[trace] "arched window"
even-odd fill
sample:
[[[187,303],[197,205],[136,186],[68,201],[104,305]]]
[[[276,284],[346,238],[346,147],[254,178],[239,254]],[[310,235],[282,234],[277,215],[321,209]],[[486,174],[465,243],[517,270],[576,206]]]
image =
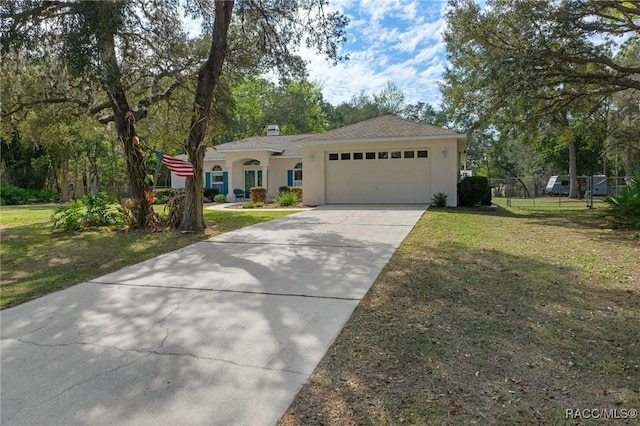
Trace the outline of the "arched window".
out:
[[[300,162],[295,165],[294,170],[293,182],[293,186],[302,186],[302,163]]]
[[[249,160],[243,163],[245,164],[242,164],[246,166],[253,165],[260,165],[260,161],[258,160],[252,159],[254,160]]]
[[[215,172],[221,172],[223,170],[221,166],[219,165],[214,165],[211,170]]]

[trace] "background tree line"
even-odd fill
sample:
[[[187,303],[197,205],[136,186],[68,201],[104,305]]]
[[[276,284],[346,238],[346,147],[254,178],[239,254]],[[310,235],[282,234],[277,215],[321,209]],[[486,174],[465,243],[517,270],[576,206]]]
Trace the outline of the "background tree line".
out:
[[[316,133],[386,114],[396,114],[413,120],[454,128],[469,134],[469,165],[479,173],[499,177],[571,173],[573,183],[579,174],[603,173],[629,176],[640,173],[640,80],[639,2],[604,1],[554,2],[490,0],[483,8],[473,0],[452,1],[448,9],[445,35],[449,62],[441,86],[444,104],[435,107],[424,102],[406,103],[404,93],[391,82],[380,93],[360,93],[335,106],[323,100],[322,87],[308,80],[306,65],[295,52],[303,40],[333,61],[345,60],[338,52],[349,21],[342,14],[324,11],[324,1],[293,2],[283,11],[281,2],[138,0],[93,2],[22,1],[2,3],[1,119],[2,183],[34,188],[55,188],[65,201],[71,197],[69,182],[88,189],[128,187],[140,204],[139,226],[143,226],[152,214],[146,198],[158,160],[143,148],[148,145],[171,154],[187,153],[196,167],[201,169],[204,147],[258,134],[270,123],[278,123],[285,134]],[[190,37],[181,18],[186,15],[203,21],[202,36]],[[188,199],[193,211],[201,200],[201,182],[193,178]],[[184,228],[197,229],[203,225],[194,211],[185,215]],[[169,176],[163,167],[154,184],[167,185]],[[275,71],[277,78],[265,79],[265,73]]]

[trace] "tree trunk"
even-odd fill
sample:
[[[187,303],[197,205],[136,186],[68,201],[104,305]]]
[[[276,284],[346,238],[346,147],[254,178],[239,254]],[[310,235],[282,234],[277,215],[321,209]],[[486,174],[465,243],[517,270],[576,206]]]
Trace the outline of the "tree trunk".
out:
[[[194,167],[194,178],[187,178],[185,186],[185,197],[184,214],[179,229],[201,232],[205,227],[203,212],[203,168],[205,149],[204,139],[207,131],[210,110],[214,90],[220,76],[226,53],[228,32],[233,13],[234,1],[215,0],[215,16],[212,34],[212,41],[207,61],[200,69],[193,108],[188,140],[185,146],[190,161]]]
[[[152,195],[145,180],[146,172],[144,154],[136,134],[134,116],[129,106],[122,84],[121,74],[116,56],[114,34],[102,27],[96,31],[100,63],[102,67],[103,77],[102,85],[108,96],[113,111],[115,125],[118,137],[123,145],[126,158],[130,186],[132,191],[134,223],[134,228],[143,228],[151,226],[155,223],[156,216],[153,210],[152,201]]]
[[[61,179],[62,183],[61,188],[61,202],[65,203],[69,201],[69,186],[68,175],[69,161],[66,155],[62,157],[61,166]]]
[[[569,117],[567,111],[560,111],[558,115],[558,124],[562,130],[560,135],[561,139],[568,147],[569,159],[569,178],[570,182],[569,195],[570,198],[578,198],[579,193],[578,190],[577,165],[577,160],[576,147],[575,143],[576,139],[574,134],[570,126]]]
[[[625,180],[628,185],[630,182],[630,178],[635,175],[635,172],[633,164],[633,151],[629,142],[624,150],[623,159],[624,166],[625,172]]]
[[[569,158],[569,171],[570,183],[569,198],[578,198],[578,183],[576,161],[576,148],[575,141],[568,142]]]

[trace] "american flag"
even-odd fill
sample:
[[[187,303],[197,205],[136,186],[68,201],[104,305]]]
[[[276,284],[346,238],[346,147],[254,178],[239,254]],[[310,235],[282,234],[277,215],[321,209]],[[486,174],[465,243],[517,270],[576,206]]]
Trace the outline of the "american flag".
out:
[[[194,170],[193,166],[190,162],[171,156],[165,154],[159,151],[154,150],[156,154],[163,164],[171,171],[178,176],[183,177],[194,177]]]

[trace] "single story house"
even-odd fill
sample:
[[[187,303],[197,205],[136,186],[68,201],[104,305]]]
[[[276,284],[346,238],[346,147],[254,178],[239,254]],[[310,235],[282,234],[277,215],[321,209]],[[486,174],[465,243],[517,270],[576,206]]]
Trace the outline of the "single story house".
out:
[[[275,196],[281,186],[303,186],[303,204],[313,206],[331,203],[429,203],[434,194],[442,192],[448,195],[447,204],[454,207],[457,202],[457,185],[461,170],[466,163],[466,135],[455,131],[387,115],[375,118],[319,134],[303,135],[280,135],[270,129],[267,136],[257,136],[212,147],[206,150],[204,164],[204,184],[206,188],[217,188],[220,193],[227,194],[229,201],[234,201],[233,189],[241,189],[247,192],[251,186],[266,186],[269,198]],[[184,179],[172,174],[172,188],[184,188]]]

